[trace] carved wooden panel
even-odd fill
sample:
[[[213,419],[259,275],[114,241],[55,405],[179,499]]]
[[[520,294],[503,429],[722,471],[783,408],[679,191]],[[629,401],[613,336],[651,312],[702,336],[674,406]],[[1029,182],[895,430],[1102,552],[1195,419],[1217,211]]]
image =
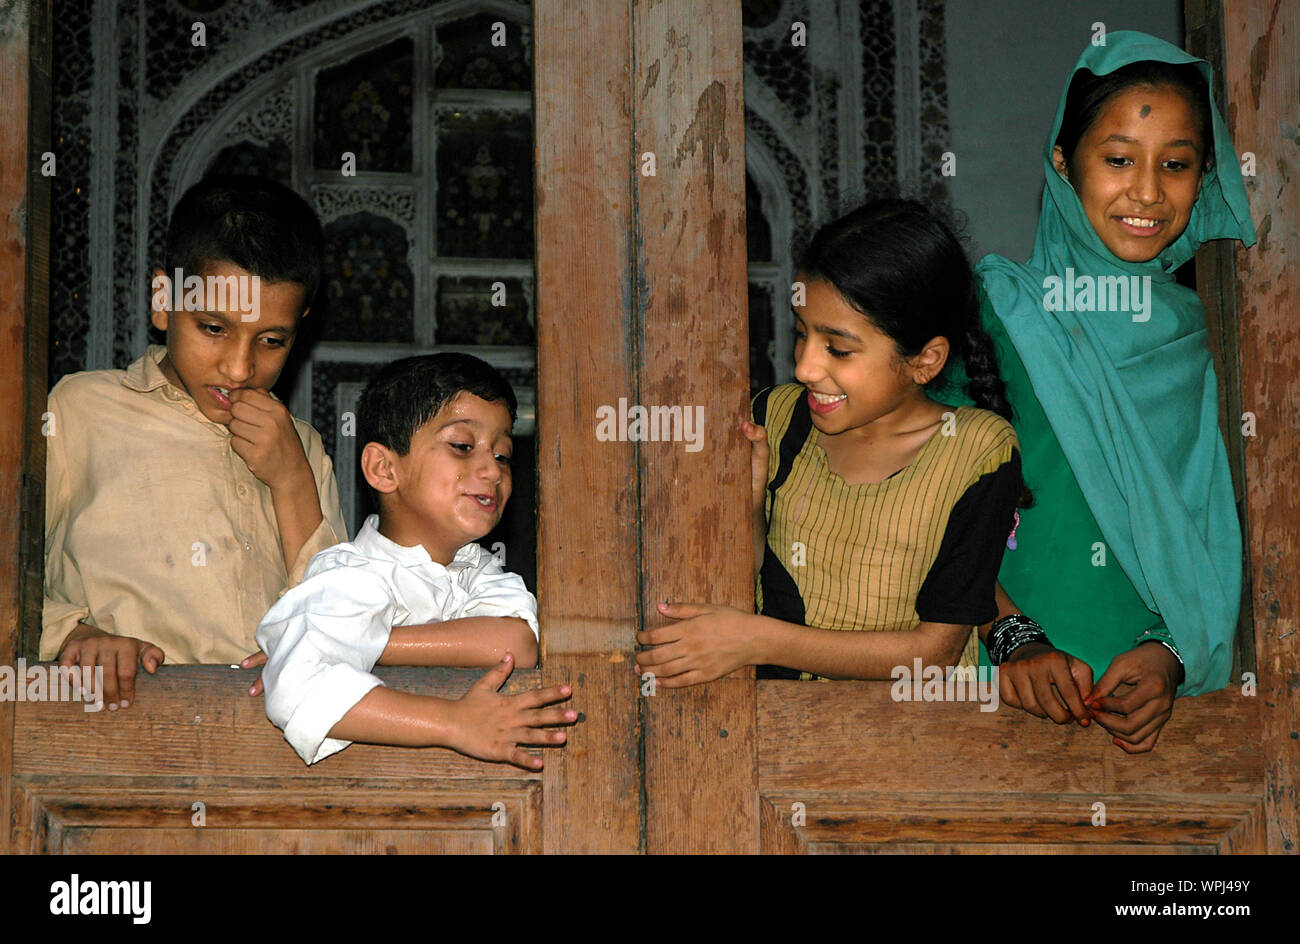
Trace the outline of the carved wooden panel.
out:
[[[224,781],[205,778],[18,778],[15,793],[15,844],[18,851],[32,853],[509,853],[541,851],[540,783],[481,782],[472,789],[442,790],[424,783],[408,788],[381,781],[335,781],[305,790],[293,781],[242,778]]]
[[[842,682],[817,685],[795,682],[759,682],[759,791],[761,798],[761,847],[766,853],[999,852],[1263,852],[1265,846],[1263,772],[1257,746],[1259,719],[1256,699],[1235,689],[1180,701],[1153,754],[1131,756],[1121,752],[1102,729],[1059,726],[1007,707],[983,713],[975,703],[895,703],[886,684]]]
[[[1127,794],[1028,794],[975,795],[850,793],[819,793],[804,791],[798,796],[764,796],[762,845],[765,852],[791,852],[808,854],[957,853],[1218,853],[1259,851],[1263,841],[1263,798],[1186,799],[1174,802],[1168,797]],[[1106,820],[1094,826],[1098,803],[1104,803]]]
[[[134,707],[122,712],[87,712],[73,703],[23,703],[17,706],[14,790],[14,850],[35,853],[347,853],[540,852],[542,848],[541,775],[472,760],[445,749],[414,750],[357,744],[308,768],[265,717],[262,701],[245,694],[254,673],[211,667],[162,668],[157,676],[140,679]],[[481,673],[463,670],[381,669],[379,673],[392,688],[458,698]],[[510,680],[508,692],[536,686],[538,672],[525,670]]]

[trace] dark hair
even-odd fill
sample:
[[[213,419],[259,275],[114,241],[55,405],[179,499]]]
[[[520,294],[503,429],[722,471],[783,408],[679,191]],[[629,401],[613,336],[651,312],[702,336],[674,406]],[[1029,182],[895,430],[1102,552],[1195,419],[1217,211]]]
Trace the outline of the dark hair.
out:
[[[323,268],[324,240],[321,225],[312,207],[294,191],[272,180],[245,175],[211,175],[186,190],[172,211],[165,243],[165,274],[170,278],[178,267],[187,275],[196,274],[215,262],[229,262],[269,282],[294,282],[305,288],[305,306],[310,304],[320,282]]]
[[[926,385],[942,388],[949,380],[951,364],[960,359],[967,376],[966,393],[975,405],[1011,420],[1013,415],[991,337],[983,330],[974,273],[959,239],[938,212],[915,200],[882,199],[870,202],[819,229],[804,254],[800,268],[805,278],[827,281],[851,305],[893,341],[900,356],[909,358],[919,354],[930,339],[941,336],[949,341],[950,355],[942,370]],[[1019,503],[1021,507],[1032,507],[1033,495],[1025,485]]]
[[[909,358],[919,354],[930,340],[940,335],[948,340],[951,354],[942,371],[928,384],[943,387],[954,359],[964,361],[968,380],[967,391],[974,404],[1011,420],[1012,413],[991,340],[981,326],[974,274],[962,246],[953,231],[935,211],[912,199],[876,199],[819,229],[805,252],[800,267],[807,279],[821,279],[833,285],[843,298],[894,341],[900,355]]]
[[[1199,123],[1203,145],[1202,173],[1213,167],[1213,132],[1208,85],[1194,64],[1177,65],[1155,61],[1145,60],[1130,64],[1100,77],[1085,68],[1077,71],[1068,91],[1060,129],[1055,142],[1060,148],[1067,164],[1071,162],[1078,143],[1097,119],[1103,108],[1112,97],[1132,87],[1170,88],[1184,96],[1191,107]]]
[[[360,398],[357,410],[357,430],[361,446],[374,441],[404,456],[409,452],[412,436],[460,392],[465,391],[490,402],[504,401],[513,424],[517,414],[517,400],[511,385],[497,370],[483,360],[468,354],[450,352],[404,358],[385,365],[367,384]]]

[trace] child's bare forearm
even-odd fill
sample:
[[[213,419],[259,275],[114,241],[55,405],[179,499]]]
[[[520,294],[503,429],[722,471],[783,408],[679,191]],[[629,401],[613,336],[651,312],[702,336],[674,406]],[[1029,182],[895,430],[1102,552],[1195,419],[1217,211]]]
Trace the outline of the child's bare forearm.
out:
[[[536,665],[538,657],[537,641],[527,622],[522,619],[507,617],[470,617],[437,623],[394,627],[388,643],[379,660],[379,664],[394,665],[489,667],[499,662],[506,652],[513,653],[517,667],[531,667]]]
[[[508,762],[529,770],[541,770],[543,760],[523,748],[527,747],[558,746],[567,740],[565,732],[547,729],[574,723],[577,711],[556,706],[569,698],[573,690],[567,686],[528,691],[515,695],[497,694],[515,664],[505,658],[480,679],[457,701],[399,692],[382,687],[372,689],[331,728],[330,736],[344,740],[413,747],[443,746],[482,760]]]
[[[761,616],[757,619],[755,639],[762,664],[780,665],[830,678],[855,679],[890,679],[895,667],[902,665],[910,668],[918,656],[924,665],[954,666],[960,658],[970,627],[922,622],[913,630],[876,632],[836,631],[803,626]]]
[[[299,553],[323,520],[316,484],[310,468],[304,456],[301,470],[286,484],[271,488],[272,502],[281,542],[286,571],[291,572]]]
[[[452,743],[452,718],[454,701],[398,691],[380,685],[367,693],[330,729],[329,736],[355,742],[414,747],[447,746]]]

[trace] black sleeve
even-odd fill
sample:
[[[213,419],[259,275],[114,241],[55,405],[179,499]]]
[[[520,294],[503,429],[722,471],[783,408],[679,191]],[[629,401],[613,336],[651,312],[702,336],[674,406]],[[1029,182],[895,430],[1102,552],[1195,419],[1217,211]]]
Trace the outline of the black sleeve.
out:
[[[916,611],[922,621],[963,625],[980,625],[996,618],[995,584],[1022,487],[1020,454],[1014,449],[1011,458],[996,470],[980,477],[960,498],[951,512],[938,555],[917,596]]]

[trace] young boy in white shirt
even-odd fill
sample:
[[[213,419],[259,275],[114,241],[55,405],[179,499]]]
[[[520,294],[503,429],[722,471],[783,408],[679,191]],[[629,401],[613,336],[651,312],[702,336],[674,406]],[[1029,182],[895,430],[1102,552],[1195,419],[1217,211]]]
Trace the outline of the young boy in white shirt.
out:
[[[469,354],[445,353],[399,360],[385,367],[367,386],[357,407],[362,472],[378,499],[380,513],[369,517],[354,541],[322,551],[313,558],[301,583],[283,596],[265,616],[255,635],[267,658],[262,675],[268,714],[306,763],[315,763],[355,741],[406,746],[445,746],[474,757],[540,770],[543,760],[520,746],[564,744],[565,732],[543,729],[576,721],[577,711],[553,706],[572,695],[565,685],[506,697],[497,693],[515,665],[534,666],[538,656],[536,602],[517,575],[504,572],[493,555],[474,542],[496,526],[511,492],[511,431],[516,413],[516,398],[507,381],[491,366]],[[370,671],[375,664],[494,666],[458,701],[388,690]]]

